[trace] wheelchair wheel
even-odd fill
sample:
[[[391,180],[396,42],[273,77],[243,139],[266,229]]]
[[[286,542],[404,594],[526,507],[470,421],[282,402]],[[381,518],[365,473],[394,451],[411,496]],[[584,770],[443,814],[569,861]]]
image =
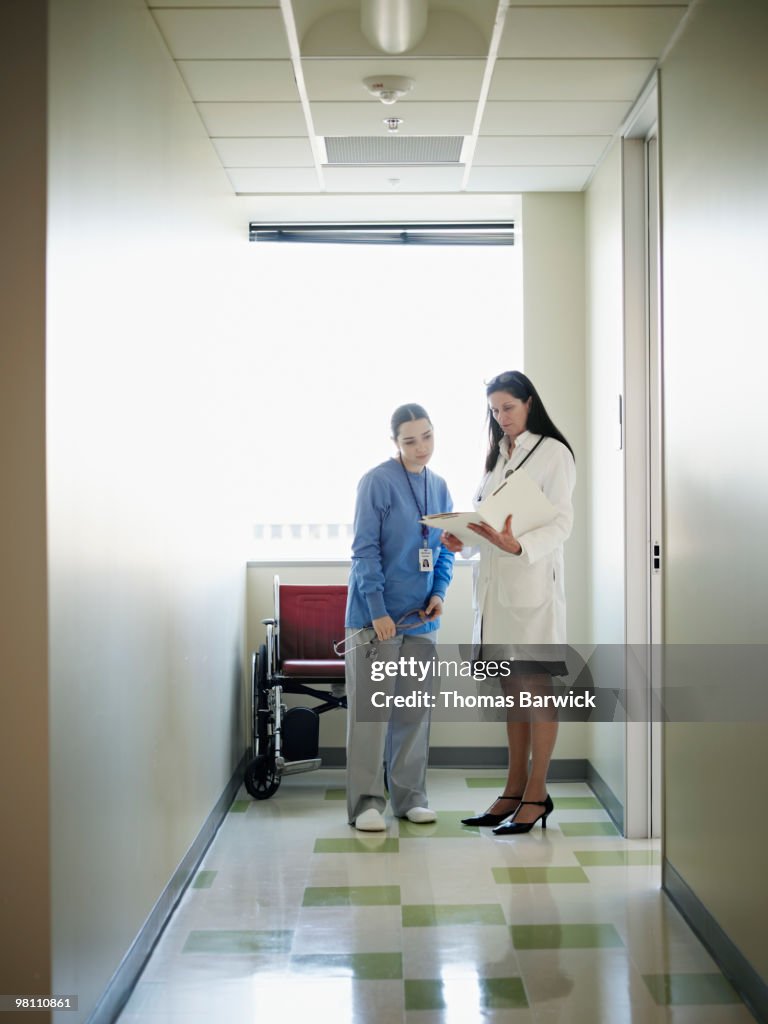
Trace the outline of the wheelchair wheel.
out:
[[[247,791],[255,800],[262,800],[269,799],[279,787],[281,780],[275,769],[274,758],[269,755],[259,755],[250,762],[245,769],[244,782]]]
[[[268,671],[267,660],[267,646],[262,643],[254,660],[253,679],[253,705],[254,717],[253,730],[254,756],[267,755],[270,749],[272,728],[271,711],[269,705]]]
[[[266,645],[262,644],[253,660],[252,679],[253,735],[253,758],[247,765],[244,775],[244,784],[248,792],[254,799],[261,800],[270,798],[278,789],[281,779],[276,770],[273,737],[273,727],[274,723],[269,698],[270,694],[269,687]]]

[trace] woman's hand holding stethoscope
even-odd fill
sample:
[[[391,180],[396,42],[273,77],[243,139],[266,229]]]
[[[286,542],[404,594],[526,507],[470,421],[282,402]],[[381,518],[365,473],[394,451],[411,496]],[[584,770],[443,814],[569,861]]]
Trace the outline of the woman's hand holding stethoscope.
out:
[[[478,524],[472,523],[468,524],[469,529],[501,550],[514,555],[519,555],[522,551],[522,546],[512,533],[512,514],[506,518],[502,531],[498,531],[485,523]]]
[[[396,623],[389,615],[373,619],[371,624],[378,640],[382,641],[394,638],[397,634],[398,627],[402,630],[408,630],[419,624],[419,619],[423,622],[434,620],[442,615],[443,607],[443,601],[438,595],[432,595],[425,609],[417,609],[407,613]],[[418,615],[418,619],[413,623],[404,622],[410,617]]]
[[[389,615],[386,615],[372,620],[372,628],[374,629],[377,639],[381,641],[395,638],[397,630],[395,622]]]

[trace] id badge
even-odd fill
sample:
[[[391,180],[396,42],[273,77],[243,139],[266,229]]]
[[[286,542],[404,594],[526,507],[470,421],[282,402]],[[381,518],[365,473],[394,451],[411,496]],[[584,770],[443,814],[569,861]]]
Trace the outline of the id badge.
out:
[[[433,559],[433,552],[431,548],[421,548],[419,551],[419,567],[421,572],[432,572],[434,568]]]

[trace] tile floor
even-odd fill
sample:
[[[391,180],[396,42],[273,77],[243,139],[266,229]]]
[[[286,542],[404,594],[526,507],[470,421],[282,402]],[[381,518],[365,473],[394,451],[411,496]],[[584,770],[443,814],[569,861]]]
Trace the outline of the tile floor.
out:
[[[622,839],[585,783],[551,784],[555,808],[547,830],[505,839],[459,824],[460,817],[485,808],[504,785],[497,773],[444,770],[430,771],[430,804],[439,812],[436,824],[418,825],[389,819],[388,833],[362,835],[346,825],[343,771],[325,770],[287,778],[270,801],[254,802],[241,791],[126,1005],[118,1024],[251,1024],[294,1024],[330,1020],[348,1024],[512,1022],[516,1024],[751,1024],[753,1018],[661,890],[658,843]]]

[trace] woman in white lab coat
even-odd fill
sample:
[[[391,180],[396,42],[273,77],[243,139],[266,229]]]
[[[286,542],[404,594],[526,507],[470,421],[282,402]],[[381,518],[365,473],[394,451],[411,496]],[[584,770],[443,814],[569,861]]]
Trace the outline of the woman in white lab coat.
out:
[[[509,516],[501,532],[485,524],[470,527],[482,539],[479,564],[475,568],[474,595],[475,618],[474,641],[482,644],[484,661],[506,658],[512,675],[499,681],[508,696],[527,690],[539,696],[552,691],[552,677],[567,674],[562,649],[566,640],[563,544],[571,532],[573,519],[572,494],[575,482],[575,463],[571,447],[552,421],[530,379],[516,370],[495,376],[486,387],[489,427],[489,448],[483,477],[476,500],[477,507],[510,475],[523,467],[556,509],[554,518],[546,525],[515,536],[514,516]],[[539,819],[543,828],[554,806],[546,790],[546,778],[559,726],[554,712],[539,712],[526,719],[516,708],[507,712],[509,767],[505,790],[485,813],[464,820],[465,825],[496,826],[494,833],[504,835],[528,832]],[[463,544],[448,533],[443,544],[454,552],[462,551]]]

